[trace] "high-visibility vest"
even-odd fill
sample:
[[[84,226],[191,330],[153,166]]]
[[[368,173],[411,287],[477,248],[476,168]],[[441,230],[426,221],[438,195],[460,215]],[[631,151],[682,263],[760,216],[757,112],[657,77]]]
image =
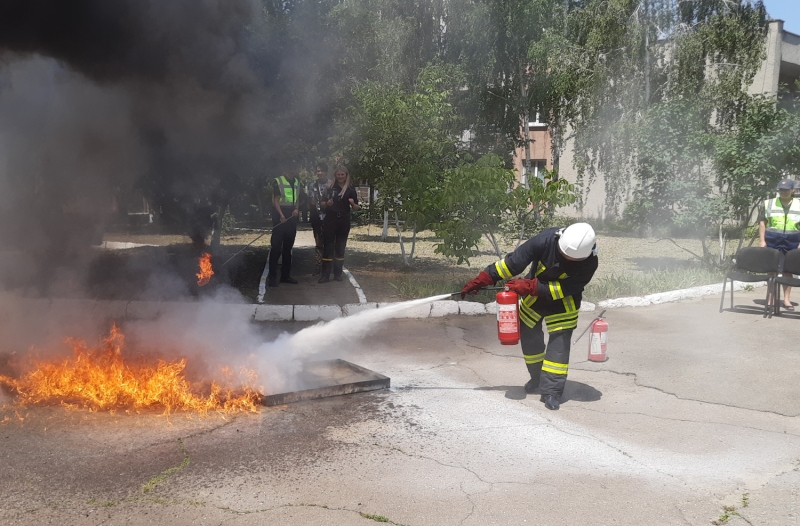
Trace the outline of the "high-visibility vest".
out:
[[[297,201],[298,193],[295,188],[297,185],[297,179],[294,180],[294,183],[290,183],[288,179],[284,176],[281,176],[276,179],[280,193],[280,200],[279,202],[280,206],[294,206]]]
[[[796,233],[800,224],[800,199],[792,199],[788,210],[785,210],[778,197],[773,199],[769,199],[764,202],[765,210],[765,215],[767,226],[767,230],[774,232],[787,233]]]

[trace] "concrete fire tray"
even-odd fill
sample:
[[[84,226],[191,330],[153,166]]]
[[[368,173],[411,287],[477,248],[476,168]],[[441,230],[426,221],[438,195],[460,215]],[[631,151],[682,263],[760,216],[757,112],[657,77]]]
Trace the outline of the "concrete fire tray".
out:
[[[272,406],[319,398],[390,388],[390,378],[344,360],[337,359],[333,360],[310,362],[305,364],[300,375],[301,384],[310,387],[303,390],[264,396],[262,403],[266,406]]]

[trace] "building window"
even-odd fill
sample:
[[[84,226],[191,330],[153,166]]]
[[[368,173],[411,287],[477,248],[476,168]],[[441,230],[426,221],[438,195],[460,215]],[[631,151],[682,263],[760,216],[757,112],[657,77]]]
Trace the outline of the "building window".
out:
[[[531,159],[530,164],[530,175],[537,178],[542,179],[544,178],[544,172],[547,163],[546,160],[540,159]],[[527,182],[528,178],[527,177],[528,174],[524,159],[523,158],[522,164],[523,164],[522,168],[523,172],[524,182]]]

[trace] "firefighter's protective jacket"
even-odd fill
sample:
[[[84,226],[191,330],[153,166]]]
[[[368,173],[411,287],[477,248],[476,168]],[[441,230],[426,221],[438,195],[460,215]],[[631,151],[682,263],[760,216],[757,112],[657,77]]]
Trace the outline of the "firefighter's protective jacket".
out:
[[[583,289],[591,280],[598,266],[598,258],[594,253],[584,260],[577,261],[569,260],[562,255],[558,247],[558,239],[561,229],[553,228],[544,231],[523,244],[503,259],[486,267],[485,271],[496,281],[509,279],[523,272],[527,266],[531,264],[531,269],[526,278],[538,278],[538,296],[526,296],[520,300],[520,318],[528,327],[533,327],[544,317],[548,332],[576,329]]]

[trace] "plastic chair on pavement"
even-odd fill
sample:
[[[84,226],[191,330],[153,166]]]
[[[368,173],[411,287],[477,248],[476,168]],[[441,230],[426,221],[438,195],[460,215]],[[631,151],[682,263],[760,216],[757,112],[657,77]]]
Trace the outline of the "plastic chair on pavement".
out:
[[[774,307],[773,311],[775,315],[780,315],[782,302],[779,294],[781,285],[796,287],[800,286],[800,279],[796,276],[800,276],[800,250],[795,249],[787,252],[784,257],[781,268],[779,271],[779,275],[774,278],[771,285],[774,302]],[[790,277],[782,275],[784,273],[792,274],[796,277]]]
[[[763,247],[747,247],[739,250],[733,258],[733,267],[727,272],[723,282],[722,296],[720,304],[720,312],[722,312],[724,303],[727,281],[731,281],[730,300],[730,310],[734,310],[734,281],[749,283],[767,281],[767,294],[764,312],[764,318],[769,314],[769,297],[773,278],[769,273],[778,273],[781,267],[782,255],[779,250]]]

